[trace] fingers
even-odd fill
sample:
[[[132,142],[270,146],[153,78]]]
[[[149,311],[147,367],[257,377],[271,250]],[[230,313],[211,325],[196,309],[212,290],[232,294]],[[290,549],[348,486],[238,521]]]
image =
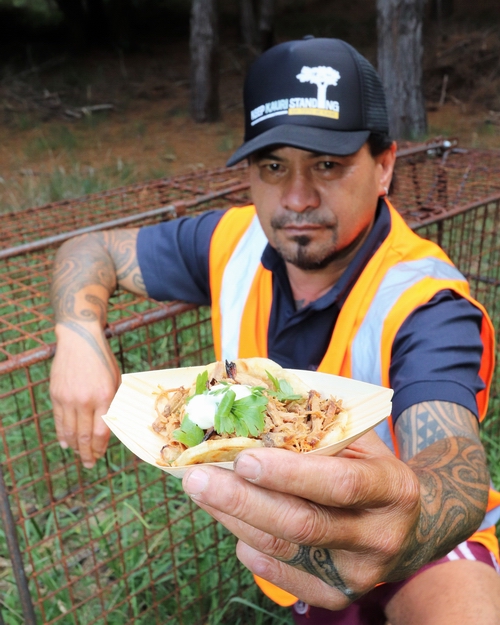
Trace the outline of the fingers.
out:
[[[101,416],[107,413],[108,406],[101,408],[97,409],[94,415],[92,442],[92,454],[94,459],[98,459],[104,456],[109,440],[111,432]]]
[[[319,585],[313,584],[318,592],[318,600],[327,585],[330,597],[335,599],[331,609],[339,609],[358,596],[368,591],[384,578],[386,571],[387,555],[380,549],[368,547],[360,550],[352,541],[346,542],[345,549],[336,549],[318,544],[307,545],[274,537],[279,531],[262,531],[236,518],[195,500],[197,504],[222,524],[240,540],[254,557],[244,563],[254,573],[301,597],[303,596],[289,583],[302,584],[302,577],[295,573],[300,572],[316,578],[324,583]],[[331,594],[332,587],[340,591],[340,595]],[[397,546],[389,555],[399,553]],[[333,525],[332,532],[338,533]],[[316,599],[312,598],[309,602],[313,603]]]
[[[342,592],[335,598],[342,601],[353,594],[348,585],[341,576],[332,560],[333,552],[315,547],[306,547],[279,539],[268,533],[262,532],[234,517],[229,516],[201,503],[197,502],[199,506],[214,517],[239,539],[238,548],[238,557],[252,572],[288,591],[297,594],[302,598],[303,592],[295,592],[295,588],[292,584],[315,587],[319,586],[322,593],[326,584],[331,592],[331,587],[338,587]],[[335,603],[336,607],[331,609],[339,609],[342,604]],[[320,553],[327,556],[318,558]]]
[[[312,545],[338,549],[348,549],[359,552],[384,550],[388,542],[387,529],[393,511],[385,509],[378,514],[370,509],[344,508],[333,505],[321,505],[305,498],[260,487],[251,483],[232,472],[214,467],[205,466],[192,469],[184,475],[183,487],[196,503],[206,510],[238,537],[262,551],[279,558],[287,557],[288,553],[282,551],[283,547],[277,540],[271,544],[260,533],[295,544]],[[413,514],[418,515],[418,507]]]
[[[94,420],[94,415],[93,411],[78,411],[76,418],[73,422],[76,427],[75,436],[72,440],[77,440],[71,447],[76,450],[78,450],[83,466],[88,469],[93,468],[95,461],[92,450],[92,439]]]
[[[238,454],[233,471],[206,465],[191,468],[184,474],[183,487],[193,500],[240,539],[239,558],[253,572],[313,605],[340,609],[385,579],[401,556],[401,552],[418,521],[420,510],[420,490],[416,475],[384,446],[376,436],[371,435],[360,439],[346,451],[346,457],[325,457],[264,448],[253,449]]]
[[[50,395],[53,403],[56,434],[63,449],[70,447],[79,455],[85,468],[93,467],[96,460],[104,455],[111,432],[101,418],[107,411],[120,381],[119,370],[115,359],[104,336],[99,335],[93,340],[90,331],[79,333],[63,326],[59,328],[57,348],[51,371]]]
[[[356,458],[334,458],[309,456],[273,449],[256,449],[239,454],[234,472],[207,465],[190,468],[184,475],[183,488],[196,503],[224,525],[250,549],[251,559],[247,566],[255,573],[293,593],[296,584],[302,584],[300,573],[316,577],[323,583],[340,591],[341,595],[334,594],[332,609],[340,609],[339,601],[350,601],[385,579],[401,556],[401,551],[412,534],[420,513],[420,493],[416,476],[402,463],[391,455],[367,457],[364,441],[358,445]],[[325,588],[312,582],[309,588],[310,596],[300,593],[300,597],[314,604]],[[399,492],[395,484],[401,484],[406,478],[409,487]]]
[[[64,411],[62,406],[55,398],[51,396],[52,399],[54,420],[57,438],[60,444],[63,449],[67,449],[69,445],[68,444],[64,432]]]
[[[236,460],[234,469],[236,474],[266,489],[294,495],[322,505],[346,508],[375,508],[391,505],[405,492],[411,497],[419,497],[418,483],[412,471],[391,454],[375,454],[368,458],[365,447],[360,447],[366,456],[354,458],[331,457],[296,453],[278,449],[257,449],[239,454]]]
[[[85,468],[90,469],[95,465],[95,461],[103,456],[106,450],[110,435],[110,431],[101,416],[106,413],[107,408],[101,407],[94,412],[82,410],[78,411],[68,408],[64,409],[58,402],[54,407],[54,415],[57,437],[63,449],[71,448],[77,452]]]
[[[73,448],[78,450],[83,466],[88,469],[92,468],[95,464],[96,460],[104,455],[110,435],[110,430],[104,422],[101,416],[107,412],[107,406],[96,409],[94,412],[82,412],[78,414],[76,422],[77,428],[76,444]]]

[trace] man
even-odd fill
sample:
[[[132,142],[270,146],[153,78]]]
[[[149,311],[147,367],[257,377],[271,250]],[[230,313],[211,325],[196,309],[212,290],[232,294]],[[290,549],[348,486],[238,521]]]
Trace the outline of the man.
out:
[[[101,420],[118,385],[118,369],[103,334],[107,299],[117,285],[159,299],[182,299],[212,306],[214,338],[217,357],[269,356],[286,367],[321,370],[394,387],[393,419],[377,430],[392,451],[372,432],[335,458],[307,456],[276,449],[260,449],[241,453],[232,473],[215,467],[195,467],[186,473],[183,486],[191,498],[239,537],[238,557],[253,572],[264,591],[281,605],[293,605],[296,623],[375,624],[390,620],[392,625],[500,623],[500,582],[495,568],[498,549],[493,528],[500,500],[490,488],[485,456],[478,435],[478,418],[484,416],[493,366],[492,326],[483,308],[470,298],[465,280],[439,248],[413,235],[386,199],[395,161],[395,146],[388,136],[388,123],[382,86],[372,66],[349,45],[338,40],[308,39],[278,45],[261,56],[251,68],[245,86],[246,140],[228,164],[248,158],[253,206],[209,213],[147,228],[99,233],[66,242],[57,256],[53,289],[58,341],[51,386],[58,437],[62,446],[75,448],[88,468],[105,452],[108,433]]]

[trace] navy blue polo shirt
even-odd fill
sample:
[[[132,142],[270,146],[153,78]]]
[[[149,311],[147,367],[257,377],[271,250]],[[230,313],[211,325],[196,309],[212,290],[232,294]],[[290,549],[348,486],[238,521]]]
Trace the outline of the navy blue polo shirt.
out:
[[[466,300],[448,290],[439,293],[425,305],[418,308],[405,321],[397,334],[393,345],[390,372],[390,383],[394,390],[393,415],[396,419],[404,410],[417,403],[436,400],[454,402],[467,408],[477,416],[476,393],[484,387],[479,372],[483,348],[480,336],[482,313]],[[273,299],[268,334],[268,356],[284,367],[316,370],[326,351],[340,310],[362,270],[390,232],[390,213],[384,202],[380,202],[372,230],[348,267],[328,293],[301,309],[296,309],[284,262],[271,246],[267,245],[262,256],[262,264],[273,274]],[[187,217],[140,229],[137,243],[137,257],[148,295],[159,301],[178,299],[202,305],[210,305],[209,276],[209,251],[211,235],[225,211],[210,211],[194,218]]]

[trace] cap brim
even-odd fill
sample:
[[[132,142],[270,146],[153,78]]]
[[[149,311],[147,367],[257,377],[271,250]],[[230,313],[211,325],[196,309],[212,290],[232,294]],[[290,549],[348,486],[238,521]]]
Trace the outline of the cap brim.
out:
[[[256,151],[273,146],[281,145],[293,147],[323,154],[328,154],[342,156],[353,154],[358,151],[367,140],[370,134],[370,130],[352,131],[340,131],[294,124],[280,124],[260,134],[256,137],[244,143],[228,160],[226,164],[228,167],[236,164]]]

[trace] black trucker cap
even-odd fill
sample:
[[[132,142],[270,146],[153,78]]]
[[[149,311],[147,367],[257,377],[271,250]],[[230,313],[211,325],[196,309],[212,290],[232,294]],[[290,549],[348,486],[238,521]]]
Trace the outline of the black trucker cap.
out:
[[[252,64],[246,77],[244,90],[245,126],[244,142],[228,161],[227,166],[233,165],[260,149],[278,145],[284,145],[326,154],[345,155],[356,153],[366,141],[371,132],[389,133],[389,126],[384,91],[379,77],[373,66],[349,44],[339,39],[310,38],[278,44],[264,53]]]

